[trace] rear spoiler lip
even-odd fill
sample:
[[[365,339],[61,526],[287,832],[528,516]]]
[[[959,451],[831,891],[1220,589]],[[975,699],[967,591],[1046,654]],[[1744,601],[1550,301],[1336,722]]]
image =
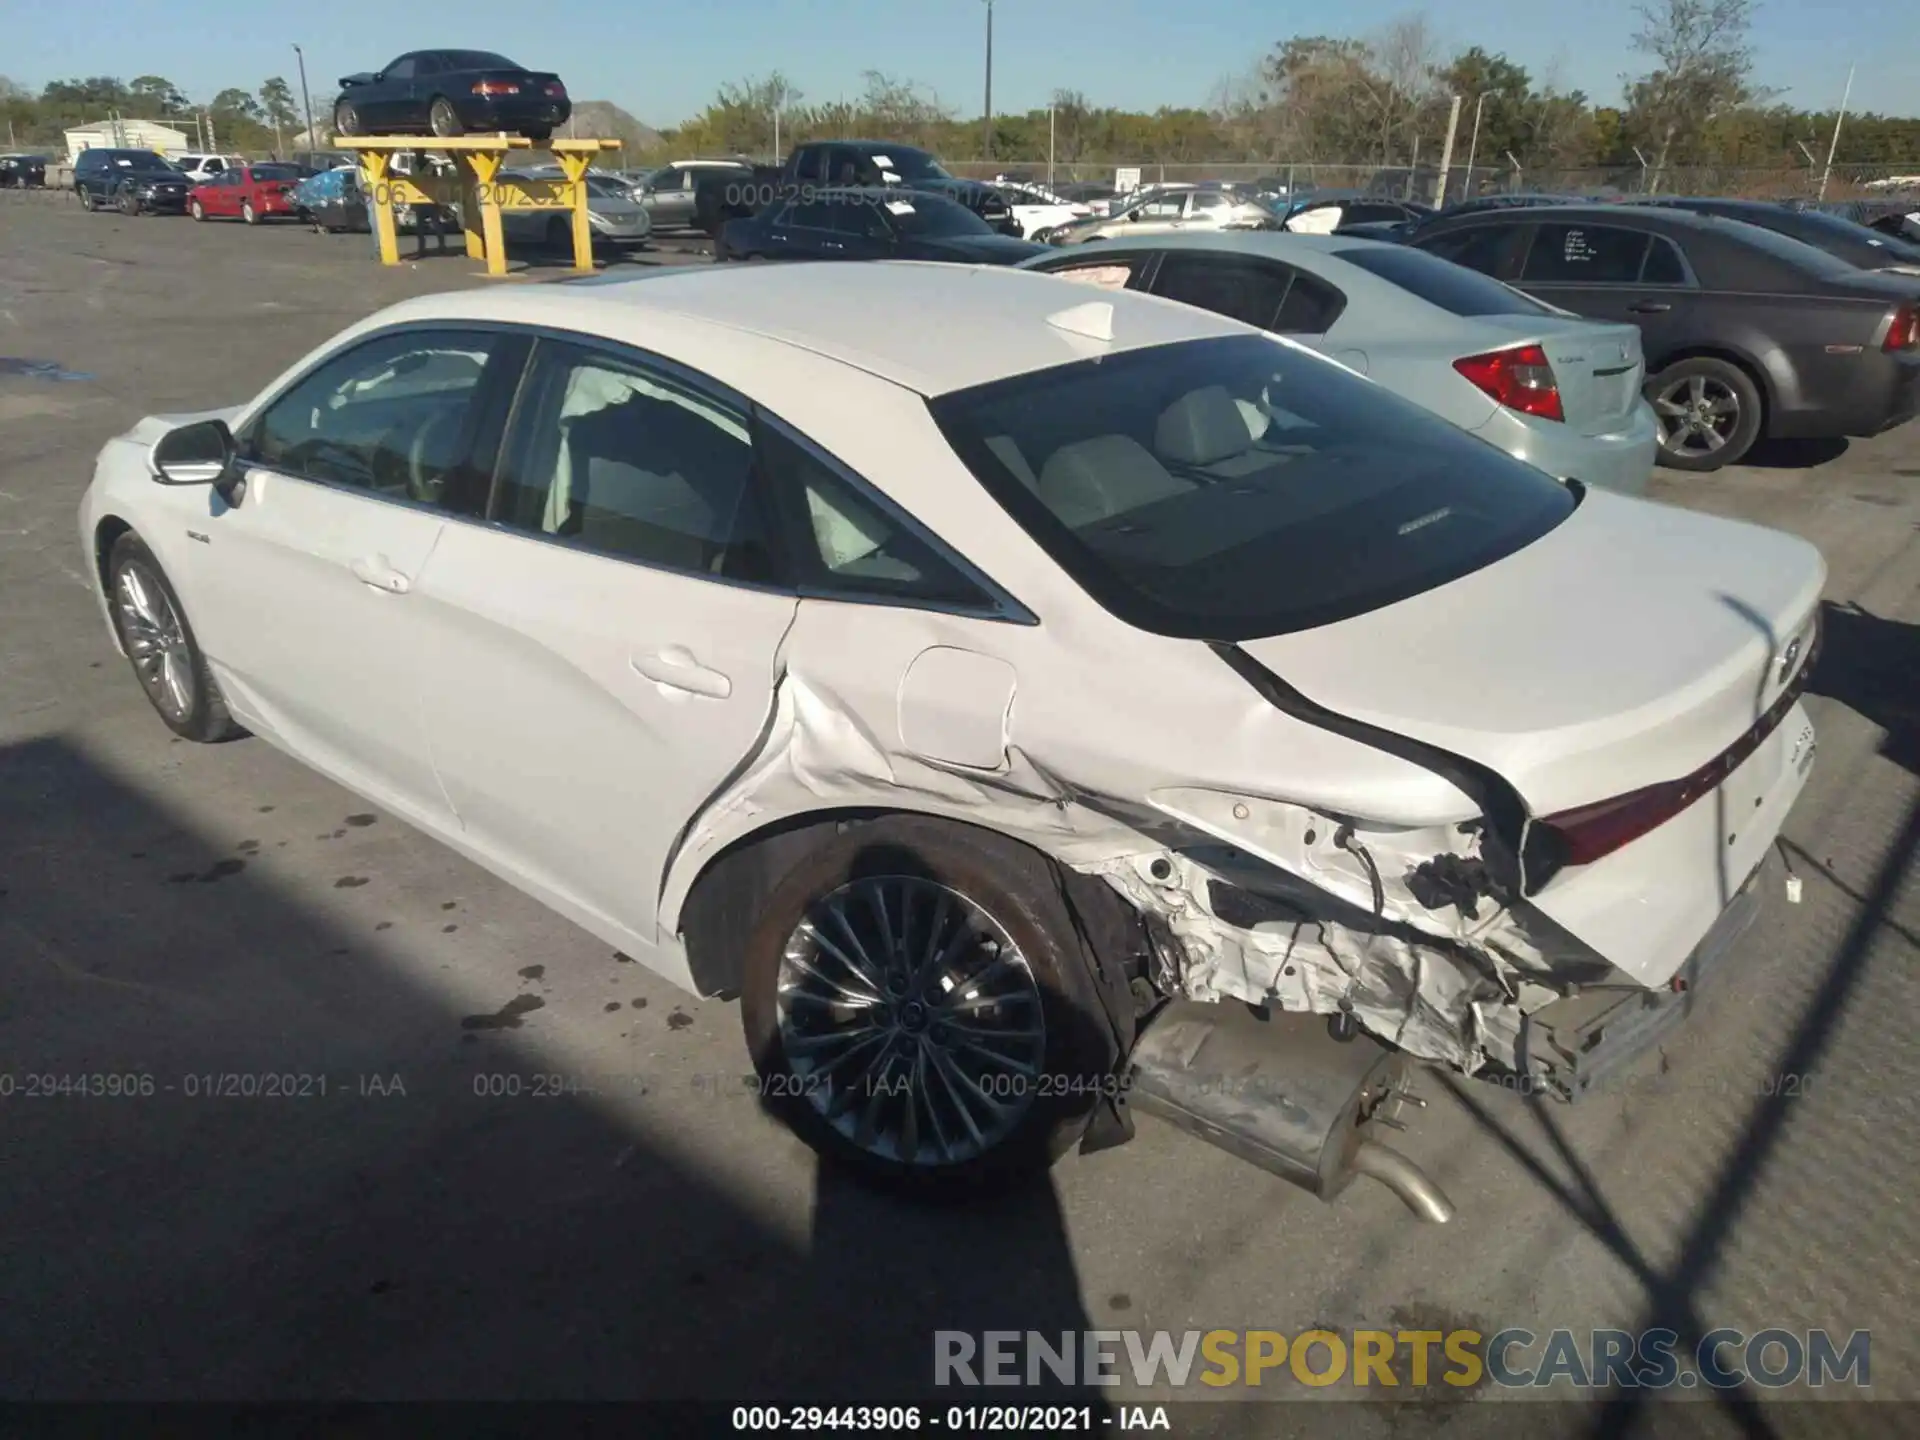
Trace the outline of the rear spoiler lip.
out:
[[[1208,642],[1211,649],[1276,709],[1305,723],[1415,764],[1447,781],[1478,804],[1487,827],[1483,843],[1483,858],[1494,878],[1515,896],[1531,896],[1545,886],[1563,865],[1557,834],[1550,828],[1537,824],[1525,799],[1511,782],[1487,765],[1443,748],[1345,715],[1321,705],[1282,680],[1239,646],[1229,642]]]

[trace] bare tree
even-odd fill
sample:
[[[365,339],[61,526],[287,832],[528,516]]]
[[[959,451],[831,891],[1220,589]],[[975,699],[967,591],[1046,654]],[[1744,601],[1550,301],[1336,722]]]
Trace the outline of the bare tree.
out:
[[[1409,14],[1392,21],[1366,44],[1370,63],[1360,68],[1361,92],[1368,100],[1379,162],[1392,163],[1397,142],[1408,141],[1420,113],[1434,96],[1440,49],[1435,32],[1424,14]]]
[[[1748,41],[1755,0],[1644,0],[1634,8],[1641,23],[1632,40],[1635,49],[1654,58],[1656,67],[1644,77],[1627,79],[1628,109],[1637,129],[1654,144],[1656,157],[1651,188],[1657,189],[1676,143],[1694,144],[1715,115],[1751,100],[1752,51]]]

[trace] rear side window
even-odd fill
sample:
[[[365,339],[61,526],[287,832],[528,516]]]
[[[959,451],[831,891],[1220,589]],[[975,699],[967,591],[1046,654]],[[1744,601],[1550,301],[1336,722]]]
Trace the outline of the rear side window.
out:
[[[1663,237],[1654,236],[1647,255],[1641,279],[1644,284],[1677,285],[1686,283],[1687,272],[1679,250],[1671,241]]]
[[[1456,316],[1473,317],[1500,315],[1545,315],[1553,313],[1543,305],[1480,272],[1405,246],[1357,246],[1333,252],[1339,259],[1407,291],[1422,300]]]
[[[1151,347],[1029,374],[937,398],[929,404],[947,439],[990,493],[1094,600],[1130,625],[1173,636],[1232,641],[1305,629],[1362,614],[1450,582],[1529,545],[1571,513],[1574,495],[1555,480],[1441,419],[1304,351],[1255,335]]]
[[[1292,272],[1284,266],[1236,257],[1172,253],[1164,257],[1152,285],[1153,293],[1267,330],[1273,325],[1292,280]]]
[[[1637,283],[1650,238],[1646,232],[1604,225],[1539,224],[1522,273],[1522,280],[1535,283]]]
[[[1042,273],[1099,289],[1126,289],[1137,273],[1139,261],[1132,259],[1104,258],[1056,267],[1037,267]]]
[[[1418,240],[1417,249],[1490,276],[1499,276],[1515,242],[1519,227],[1512,224],[1484,224]]]

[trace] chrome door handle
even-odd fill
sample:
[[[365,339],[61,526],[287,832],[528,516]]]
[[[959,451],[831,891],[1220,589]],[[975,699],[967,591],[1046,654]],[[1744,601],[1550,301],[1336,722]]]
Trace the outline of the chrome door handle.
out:
[[[700,664],[690,651],[680,646],[667,646],[652,652],[636,652],[630,656],[631,667],[639,674],[660,685],[713,699],[727,699],[731,692],[731,680],[723,673]]]
[[[410,587],[410,580],[408,576],[392,567],[383,556],[357,558],[350,562],[349,569],[356,579],[373,588],[394,594],[406,594]]]

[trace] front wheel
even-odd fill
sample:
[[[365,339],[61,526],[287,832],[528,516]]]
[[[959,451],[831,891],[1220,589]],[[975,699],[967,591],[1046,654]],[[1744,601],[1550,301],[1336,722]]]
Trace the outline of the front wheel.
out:
[[[819,844],[769,895],[744,950],[741,1019],[765,1097],[811,1147],[870,1181],[920,1194],[960,1193],[1041,1173],[1077,1139],[1115,1071],[1117,1050],[1055,876],[1046,858],[1002,837],[919,817],[893,816],[848,828]]]
[[[178,736],[201,743],[214,743],[239,733],[221,697],[174,590],[151,551],[131,531],[117,539],[109,557],[108,594],[111,617],[136,676],[155,711]]]
[[[206,216],[202,203],[196,199],[189,202],[189,212],[193,220],[197,222],[205,222]]]
[[[437,96],[431,103],[429,111],[429,127],[433,135],[443,137],[454,137],[464,133],[464,129],[450,100]]]
[[[338,133],[349,136],[361,135],[361,121],[356,108],[351,102],[341,101],[336,105],[334,113],[334,125]]]
[[[1744,370],[1730,362],[1711,357],[1682,359],[1658,373],[1645,388],[1659,424],[1660,464],[1692,472],[1710,472],[1739,461],[1757,439],[1762,421],[1762,401],[1756,384]]]
[[[124,215],[131,217],[138,216],[141,212],[141,203],[137,195],[130,189],[123,189],[118,198],[118,210]]]

